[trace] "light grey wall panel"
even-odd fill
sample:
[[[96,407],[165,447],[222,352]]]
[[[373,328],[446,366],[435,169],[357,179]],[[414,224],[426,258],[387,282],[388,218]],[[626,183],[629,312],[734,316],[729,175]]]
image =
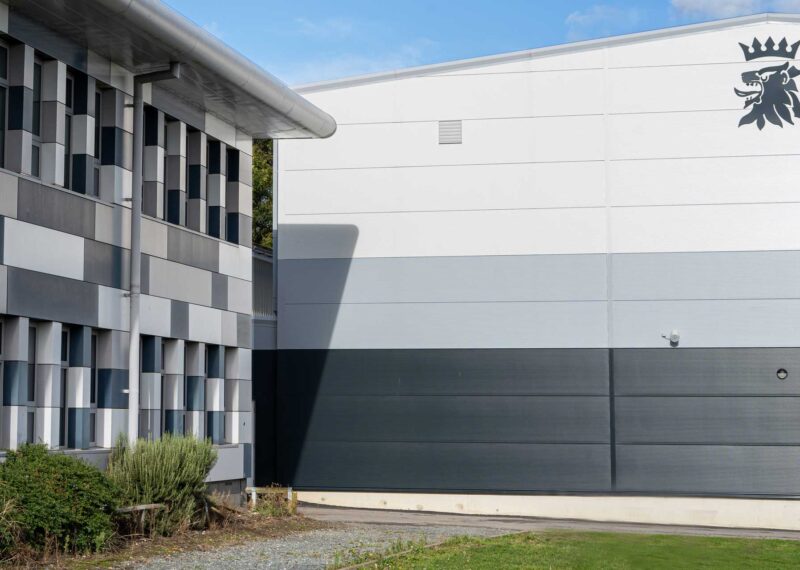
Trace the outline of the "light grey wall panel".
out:
[[[507,442],[532,443],[609,443],[609,404],[607,396],[485,396],[481,397],[453,395],[433,396],[349,396],[320,396],[315,399],[316,410],[306,432],[306,437],[318,441],[351,441],[355,438],[361,441],[388,442]],[[293,399],[282,400],[287,413],[291,413]]]
[[[18,196],[18,219],[38,225],[87,238],[94,239],[95,227],[95,202],[68,191],[47,187],[30,180],[20,178]]]
[[[613,298],[621,300],[684,299],[745,299],[798,298],[800,294],[800,251],[770,251],[762,252],[663,253],[659,254],[617,254],[612,256]]]
[[[755,395],[759,396],[778,395],[800,395],[800,349],[779,348],[751,349],[614,349],[614,386],[616,395]],[[779,380],[775,374],[780,367],[786,369],[790,376],[785,380]]]
[[[536,255],[532,256],[480,256],[417,258],[383,258],[292,260],[281,260],[279,274],[282,303],[339,303],[422,302],[529,301],[606,300],[606,255]]]
[[[552,348],[571,347],[598,348],[607,346],[607,310],[605,302],[580,302],[480,303],[420,303],[321,305],[287,305],[281,308],[279,349],[317,348],[527,348],[531,347]]]
[[[616,441],[620,443],[637,443],[759,444],[765,445],[786,444],[800,445],[800,397],[777,396],[773,397],[616,397],[615,404]]]
[[[622,348],[637,347],[664,347],[669,345],[662,335],[676,329],[681,334],[680,347],[787,347],[800,346],[800,299],[778,299],[774,300],[762,300],[638,301],[618,301],[613,303],[613,346]]]
[[[452,490],[539,491],[608,491],[610,486],[608,445],[575,445],[460,443],[426,444],[414,443],[310,442],[298,459],[299,468],[291,479],[282,478],[298,488],[351,489]],[[278,468],[288,468],[286,462]]]
[[[797,474],[800,463],[800,446],[719,446],[697,445],[618,445],[616,449],[617,479],[617,490],[629,492],[709,494],[762,494],[795,495],[800,494],[800,478]]]
[[[98,286],[95,284],[9,267],[8,272],[8,313],[35,318],[89,326],[97,326],[98,314]]]

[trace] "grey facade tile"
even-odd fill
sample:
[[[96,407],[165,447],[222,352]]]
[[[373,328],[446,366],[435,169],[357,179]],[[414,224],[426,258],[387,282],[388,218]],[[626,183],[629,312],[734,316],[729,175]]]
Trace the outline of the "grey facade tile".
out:
[[[86,281],[119,289],[130,289],[130,254],[128,250],[108,244],[87,239],[84,243],[84,277]]]
[[[214,239],[201,236],[176,227],[168,227],[168,259],[174,261],[215,272],[219,272],[219,245]]]
[[[8,313],[41,319],[92,326],[97,326],[98,316],[98,288],[96,284],[68,279],[56,276],[9,267],[7,292]]]
[[[237,346],[243,348],[252,348],[253,344],[252,319],[250,315],[241,314],[237,314]]]
[[[189,320],[188,304],[181,301],[171,300],[171,338],[186,339],[188,338]]]
[[[99,369],[97,383],[97,404],[98,408],[128,409],[128,370],[118,369]]]
[[[227,311],[228,283],[228,277],[222,274],[214,273],[212,275],[212,307]]]
[[[95,205],[93,201],[85,199],[74,193],[45,186],[34,181],[21,178],[19,182],[18,193],[18,219],[52,229],[88,238],[93,240],[95,229]]]

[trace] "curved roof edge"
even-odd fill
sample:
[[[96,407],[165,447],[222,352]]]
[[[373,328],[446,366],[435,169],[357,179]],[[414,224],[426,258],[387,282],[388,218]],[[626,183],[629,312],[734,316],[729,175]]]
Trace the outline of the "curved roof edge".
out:
[[[680,26],[675,26],[648,31],[556,45],[538,48],[420,66],[305,84],[292,87],[298,92],[303,94],[399,79],[465,69],[474,67],[588,50],[693,33],[721,29],[736,26],[762,22],[779,21],[800,23],[800,14],[769,13],[751,15]]]
[[[198,62],[225,81],[229,82],[278,112],[301,125],[316,137],[329,138],[336,130],[336,122],[332,117],[309,102],[279,80],[208,32],[157,0],[97,0],[119,17],[163,42],[187,58]]]

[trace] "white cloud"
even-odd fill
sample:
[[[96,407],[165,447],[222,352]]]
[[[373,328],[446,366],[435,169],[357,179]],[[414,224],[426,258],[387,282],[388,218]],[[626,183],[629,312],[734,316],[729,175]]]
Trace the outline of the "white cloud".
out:
[[[597,4],[583,10],[574,11],[568,15],[565,21],[567,28],[567,36],[569,40],[579,40],[591,37],[606,36],[631,31],[637,27],[643,19],[643,13],[637,8],[627,8],[605,4]]]
[[[321,58],[303,61],[285,62],[281,64],[272,64],[268,62],[263,66],[290,85],[301,85],[307,83],[326,80],[394,70],[425,64],[428,54],[438,45],[433,41],[423,37],[412,42],[402,45],[396,49],[373,55],[368,55],[353,53],[339,53]]]
[[[688,17],[727,18],[762,12],[800,12],[800,0],[671,0],[671,4],[679,16]]]
[[[317,21],[305,18],[295,18],[296,29],[296,33],[305,36],[317,39],[339,39],[351,36],[356,26],[353,21],[345,18],[330,18]]]

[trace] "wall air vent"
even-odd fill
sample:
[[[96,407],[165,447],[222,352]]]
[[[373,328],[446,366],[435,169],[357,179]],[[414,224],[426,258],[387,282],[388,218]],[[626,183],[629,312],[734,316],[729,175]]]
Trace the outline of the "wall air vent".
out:
[[[439,144],[462,144],[462,120],[450,120],[448,121],[439,121]]]

